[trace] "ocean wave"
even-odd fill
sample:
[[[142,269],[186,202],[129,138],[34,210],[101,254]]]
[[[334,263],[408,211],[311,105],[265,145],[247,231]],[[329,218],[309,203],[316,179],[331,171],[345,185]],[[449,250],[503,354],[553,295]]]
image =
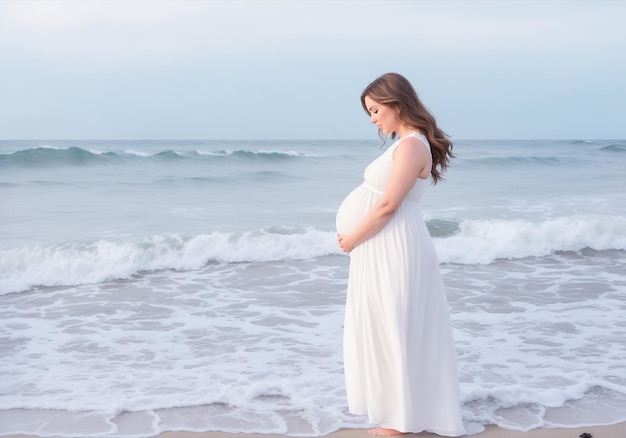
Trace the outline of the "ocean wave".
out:
[[[166,269],[191,270],[200,268],[211,262],[264,262],[286,260],[307,259],[339,252],[336,244],[335,233],[310,229],[297,230],[280,227],[270,227],[239,233],[214,233],[189,236],[166,234],[123,240],[101,240],[86,243],[74,242],[59,244],[35,245],[0,251],[0,294],[22,291],[34,286],[53,286],[87,284],[116,279],[129,278],[142,271],[152,271]]]
[[[427,227],[431,236],[434,238],[440,238],[449,237],[459,232],[460,222],[458,221],[443,219],[438,219],[430,219],[426,221]]]
[[[570,216],[540,221],[495,219],[487,220],[467,220],[459,223],[459,232],[451,236],[435,240],[440,261],[446,263],[477,264],[488,264],[498,259],[515,259],[550,255],[560,251],[578,251],[588,248],[595,250],[626,250],[626,218],[607,216]]]
[[[583,164],[589,164],[585,160],[578,157],[570,156],[507,156],[505,157],[492,157],[469,159],[460,160],[456,165],[463,166],[470,166],[487,167],[491,168],[495,167],[500,168],[525,167],[545,166],[556,167],[566,167],[575,166]]]
[[[622,153],[626,152],[626,144],[622,143],[624,144],[613,144],[602,147],[600,150],[605,152],[609,152],[614,153],[612,152]]]
[[[75,146],[66,148],[45,146],[20,150],[12,153],[0,154],[0,165],[14,165],[27,167],[66,166],[82,166],[94,164],[101,164],[120,163],[139,160],[165,161],[169,162],[185,160],[198,160],[235,159],[251,161],[256,160],[286,160],[302,158],[312,158],[317,156],[293,151],[266,150],[256,151],[247,150],[193,151],[185,151],[165,150],[157,152],[146,152],[133,150],[113,151],[106,151],[90,150]]]
[[[168,269],[189,270],[199,269],[209,263],[270,262],[274,261],[308,259],[341,253],[336,244],[334,231],[325,231],[311,228],[295,229],[280,227],[268,227],[236,234],[216,232],[190,236],[175,234],[165,234],[122,240],[100,240],[86,243],[76,242],[34,245],[0,251],[0,294],[21,291],[36,286],[53,286],[95,283],[115,279],[129,278],[140,272]],[[441,263],[488,264],[500,259],[514,259],[545,256],[562,251],[580,251],[588,248],[596,250],[626,250],[626,217],[574,216],[536,222],[524,220],[468,220],[460,222],[438,219],[427,221]]]
[[[81,166],[93,164],[109,163],[118,158],[116,154],[111,152],[96,153],[77,147],[61,148],[43,147],[39,147],[19,151],[7,154],[0,154],[0,164],[11,165],[26,166],[30,167],[67,165],[74,166]]]
[[[304,157],[313,157],[316,155],[306,154],[295,151],[265,150],[254,151],[248,150],[223,150],[219,151],[211,151],[207,152],[199,151],[195,151],[196,154],[203,156],[209,156],[230,157],[228,156],[243,158],[281,159],[286,159]]]

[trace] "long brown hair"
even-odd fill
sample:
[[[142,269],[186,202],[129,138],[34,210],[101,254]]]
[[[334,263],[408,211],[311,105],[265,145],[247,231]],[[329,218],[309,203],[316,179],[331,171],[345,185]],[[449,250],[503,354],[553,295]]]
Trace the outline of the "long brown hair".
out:
[[[430,144],[433,162],[431,173],[434,184],[443,179],[442,175],[448,166],[450,159],[456,157],[452,152],[453,144],[444,132],[438,128],[435,119],[421,102],[409,81],[401,75],[396,73],[386,73],[369,84],[361,94],[361,102],[365,111],[369,115],[364,98],[368,96],[377,103],[393,107],[400,122],[407,127],[420,130],[427,138]],[[379,137],[385,142],[384,134],[379,130]],[[397,132],[393,132],[390,138],[395,139]]]

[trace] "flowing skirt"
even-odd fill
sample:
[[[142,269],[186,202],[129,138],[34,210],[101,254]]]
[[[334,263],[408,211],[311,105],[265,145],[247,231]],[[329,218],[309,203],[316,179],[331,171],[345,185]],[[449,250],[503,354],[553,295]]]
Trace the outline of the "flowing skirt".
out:
[[[405,432],[427,431],[447,436],[464,435],[460,412],[457,366],[447,300],[433,243],[420,213],[417,203],[405,200],[392,219],[378,234],[359,245],[350,254],[350,265],[344,331],[344,362],[349,411],[354,414],[367,415],[371,423]]]

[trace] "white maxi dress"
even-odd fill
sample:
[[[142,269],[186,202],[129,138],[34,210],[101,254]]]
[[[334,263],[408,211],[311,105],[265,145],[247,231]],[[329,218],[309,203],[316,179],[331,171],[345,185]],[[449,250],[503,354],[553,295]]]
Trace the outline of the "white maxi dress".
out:
[[[446,436],[459,436],[465,433],[460,414],[459,387],[456,357],[446,295],[433,243],[421,214],[418,203],[429,181],[418,179],[391,220],[380,232],[355,247],[351,253],[344,330],[344,366],[349,412],[359,415],[368,415],[370,423],[405,432],[427,431]],[[336,225],[339,234],[350,234],[384,191],[392,170],[394,150],[406,136],[398,140],[366,168],[363,183],[348,195],[337,212]],[[430,150],[428,140],[421,133],[413,133],[424,145]]]

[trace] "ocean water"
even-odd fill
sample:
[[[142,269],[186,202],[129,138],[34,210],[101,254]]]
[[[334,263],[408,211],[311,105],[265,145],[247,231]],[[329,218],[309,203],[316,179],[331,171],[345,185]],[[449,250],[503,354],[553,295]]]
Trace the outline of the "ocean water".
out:
[[[366,419],[347,414],[342,367],[342,329],[348,258],[337,249],[333,217],[344,196],[361,182],[364,167],[382,152],[377,141],[63,141],[0,141],[0,435],[19,433],[70,436],[145,437],[167,430],[273,433],[315,437],[346,427],[368,427]],[[514,430],[608,424],[626,421],[626,140],[457,141],[447,180],[427,190],[422,209],[437,248],[448,293],[460,368],[462,412],[467,431],[476,434],[488,423]]]

